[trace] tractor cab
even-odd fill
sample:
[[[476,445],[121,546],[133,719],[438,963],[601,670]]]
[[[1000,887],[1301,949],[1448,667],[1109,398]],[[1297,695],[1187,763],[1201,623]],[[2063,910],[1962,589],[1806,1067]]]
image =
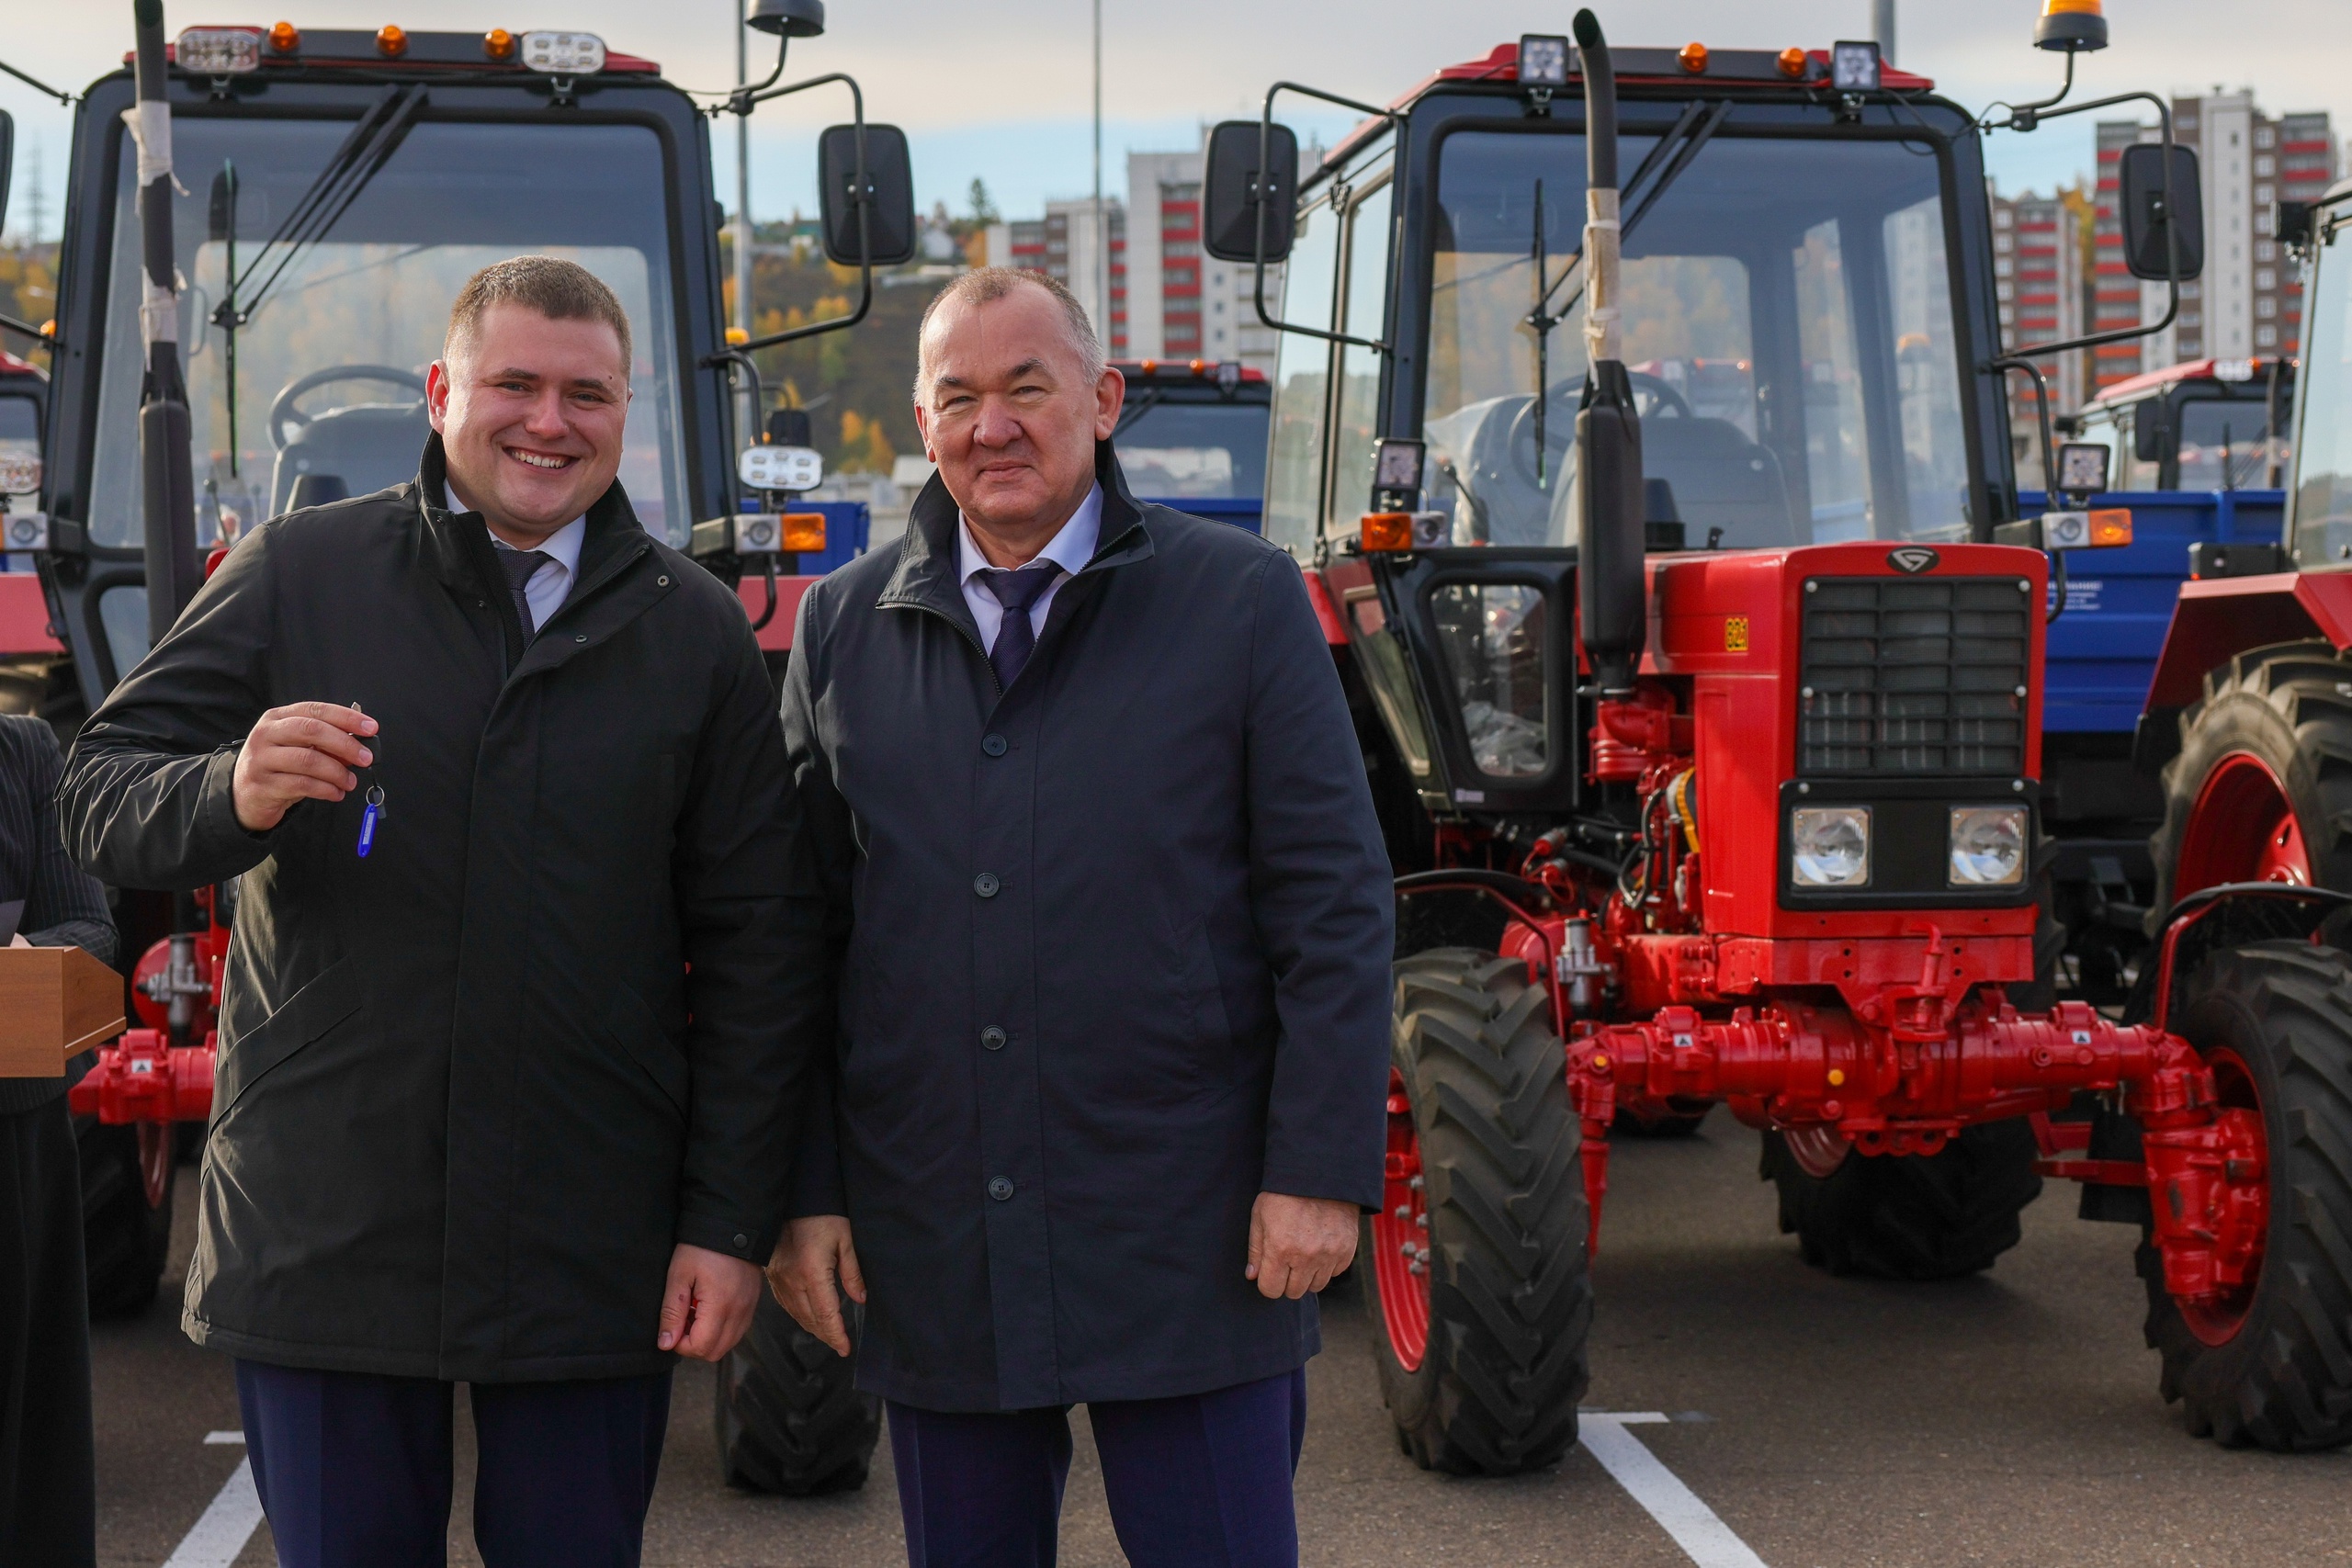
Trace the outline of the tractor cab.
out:
[[[1261,525],[1271,388],[1264,372],[1235,362],[1146,360],[1114,362],[1126,382],[1126,396],[1113,439],[1131,488],[1139,498],[1256,530]]]
[[[2207,358],[2136,375],[2100,390],[2070,422],[2073,438],[2106,446],[2112,454],[2111,484],[2120,491],[2228,491],[2278,489],[2290,451],[2286,424],[2293,402],[2294,361],[2274,357],[2233,360]]]

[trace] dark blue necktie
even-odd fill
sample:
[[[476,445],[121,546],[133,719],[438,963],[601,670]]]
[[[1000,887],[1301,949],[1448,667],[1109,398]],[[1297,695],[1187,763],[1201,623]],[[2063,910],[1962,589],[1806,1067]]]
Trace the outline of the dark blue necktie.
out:
[[[505,548],[493,551],[506,578],[518,616],[525,641],[529,642],[537,633],[534,618],[526,590],[526,585],[541,566],[551,563],[554,558],[542,551],[525,551]]]
[[[1017,570],[983,570],[974,574],[1003,610],[1000,629],[988,657],[1002,689],[1010,689],[1035,649],[1035,633],[1029,612],[1035,603],[1060,574],[1062,568],[1051,562],[1040,562]]]

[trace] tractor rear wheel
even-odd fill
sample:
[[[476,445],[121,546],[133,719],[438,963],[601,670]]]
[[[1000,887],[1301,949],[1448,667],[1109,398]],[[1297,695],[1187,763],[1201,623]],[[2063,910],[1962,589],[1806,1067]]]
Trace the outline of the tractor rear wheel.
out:
[[[2152,936],[2175,900],[2203,887],[2230,882],[2276,880],[2352,890],[2352,666],[2326,641],[2279,644],[2243,653],[2207,675],[2205,697],[2179,716],[2181,750],[2163,770],[2165,818],[2150,842],[2157,886],[2150,914]]]
[[[750,1331],[718,1367],[714,1404],[715,1428],[722,1478],[730,1486],[798,1497],[862,1488],[880,1434],[880,1401],[854,1387],[854,1359],[842,1357],[798,1325],[763,1288]],[[854,1337],[861,1326],[854,1305],[850,1320]]]
[[[175,1173],[173,1128],[153,1122],[106,1126],[94,1117],[76,1117],[89,1312],[93,1318],[127,1317],[143,1313],[157,1298],[169,1251]]]
[[[1815,1138],[1803,1150],[1778,1131],[1765,1134],[1761,1175],[1779,1186],[1781,1231],[1798,1235],[1804,1260],[1830,1273],[1916,1280],[1954,1278],[1983,1270],[2020,1240],[2019,1213],[2041,1193],[2041,1179],[2033,1168],[2038,1148],[2027,1122],[2011,1120],[1964,1128],[1933,1156],[1864,1156]]]
[[[1460,1474],[1508,1475],[1553,1463],[1576,1441],[1577,1401],[1588,1386],[1587,1343],[1592,1314],[1579,1121],[1567,1099],[1563,1043],[1551,1030],[1542,990],[1528,983],[1523,962],[1468,949],[1434,949],[1396,964],[1385,1208],[1365,1223],[1361,1252],[1373,1264],[1366,1295],[1381,1384],[1403,1450],[1425,1467]]]
[[[2227,1303],[2187,1309],[2165,1291],[2158,1250],[2143,1240],[2137,1265],[2150,1298],[2145,1337],[2162,1356],[2161,1393],[2182,1404],[2191,1434],[2277,1450],[2310,1450],[2352,1442],[2352,961],[2340,952],[2300,942],[2272,942],[2215,953],[2199,967],[2175,1028],[2212,1066],[2222,1104],[2258,1111],[2267,1145],[2271,1198],[2264,1259],[2251,1290]]]

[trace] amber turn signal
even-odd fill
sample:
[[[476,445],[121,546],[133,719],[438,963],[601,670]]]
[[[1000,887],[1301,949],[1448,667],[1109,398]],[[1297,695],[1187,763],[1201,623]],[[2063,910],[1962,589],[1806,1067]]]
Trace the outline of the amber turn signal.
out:
[[[281,20],[272,26],[266,37],[271,50],[277,54],[291,54],[299,49],[300,39],[300,31],[290,21]]]
[[[486,32],[483,39],[483,51],[486,58],[495,61],[505,62],[514,59],[516,45],[514,35],[502,28],[492,28]]]
[[[376,45],[379,53],[387,58],[397,59],[404,55],[409,45],[404,29],[396,25],[387,24],[379,29],[376,35]]]
[[[1360,525],[1360,547],[1365,554],[1406,551],[1413,547],[1412,513],[1401,512],[1363,513]]]
[[[1781,51],[1777,58],[1778,68],[1782,75],[1792,80],[1801,80],[1806,74],[1808,57],[1803,49],[1792,46]]]
[[[1702,42],[1691,41],[1684,45],[1678,52],[1678,58],[1682,69],[1689,73],[1695,74],[1703,73],[1707,69],[1709,54],[1707,47]]]
[[[822,513],[787,513],[783,514],[780,549],[794,553],[821,553],[827,548],[826,518]]]
[[[2095,509],[2088,513],[2090,547],[2112,547],[2131,545],[2133,538],[2132,513],[2126,508]]]

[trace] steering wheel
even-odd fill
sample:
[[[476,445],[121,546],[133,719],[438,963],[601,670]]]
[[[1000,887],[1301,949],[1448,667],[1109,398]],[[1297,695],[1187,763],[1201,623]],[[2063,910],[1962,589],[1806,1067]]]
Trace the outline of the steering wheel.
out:
[[[316,416],[303,412],[293,406],[299,398],[321,386],[345,381],[367,381],[397,386],[413,391],[421,403],[427,392],[424,378],[406,370],[382,366],[358,365],[329,367],[302,376],[286,386],[274,399],[266,418],[273,446],[282,450],[288,444],[292,431],[312,423]]]
[[[1581,376],[1556,383],[1544,395],[1554,406],[1546,409],[1546,458],[1556,459],[1572,444],[1577,406],[1582,396],[1586,379]],[[1682,418],[1696,417],[1683,395],[1667,380],[1645,372],[1627,371],[1635,392],[1637,415],[1646,420],[1663,411]],[[1535,400],[1532,397],[1516,413],[1506,434],[1507,450],[1519,478],[1531,490],[1538,488],[1533,432]],[[1555,476],[1561,466],[1556,460],[1546,460],[1546,478]]]

